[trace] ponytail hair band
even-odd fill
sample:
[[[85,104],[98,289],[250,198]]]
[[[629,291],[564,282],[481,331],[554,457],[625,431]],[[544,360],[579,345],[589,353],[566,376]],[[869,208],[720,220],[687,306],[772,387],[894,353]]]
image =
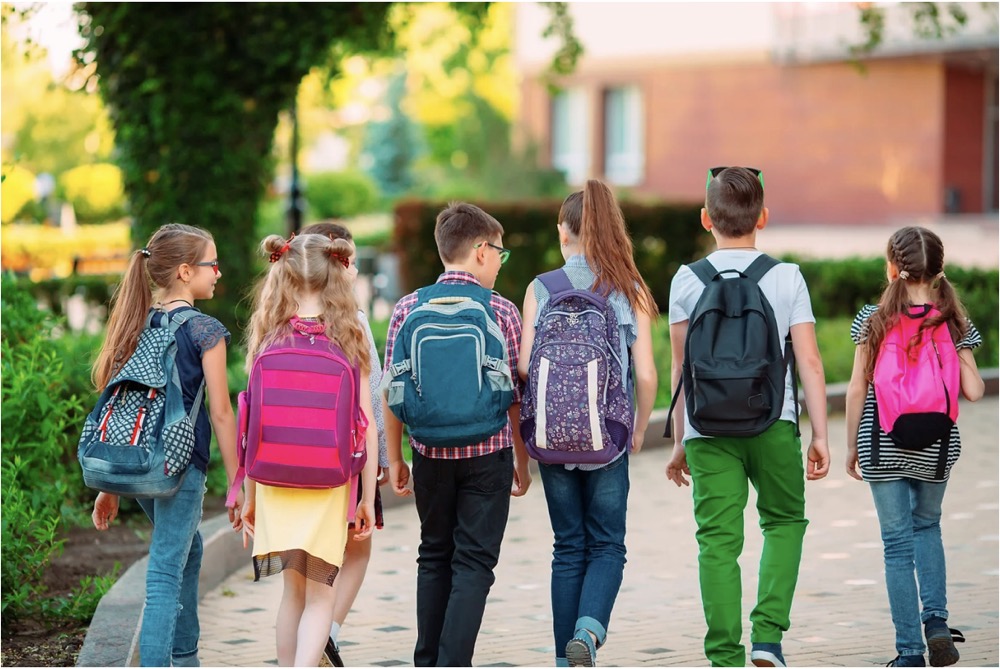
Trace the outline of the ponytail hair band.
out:
[[[345,257],[345,256],[339,253],[331,253],[331,258],[339,262],[343,265],[345,269],[348,269],[350,265],[349,257]]]
[[[935,277],[935,281],[939,281],[946,278],[946,275],[944,271],[940,271]]]
[[[905,280],[909,279],[910,275],[908,271],[904,270],[903,270],[899,272],[899,277],[900,279]]]
[[[269,262],[274,263],[278,262],[284,253],[289,250],[291,241],[295,238],[295,233],[294,232],[279,250],[271,253],[269,257]]]
[[[147,247],[146,249],[145,247],[139,250],[139,251],[144,257],[148,258],[152,255],[151,254]]]

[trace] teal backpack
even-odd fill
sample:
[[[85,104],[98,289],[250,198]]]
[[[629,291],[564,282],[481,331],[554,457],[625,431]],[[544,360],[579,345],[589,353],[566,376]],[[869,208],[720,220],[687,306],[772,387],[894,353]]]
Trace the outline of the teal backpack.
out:
[[[437,284],[417,290],[418,301],[402,324],[394,342],[392,359],[386,378],[388,407],[408,428],[411,435],[424,446],[441,448],[466,446],[480,443],[499,432],[508,420],[507,411],[513,400],[513,382],[504,338],[490,305],[491,291],[475,284]]]

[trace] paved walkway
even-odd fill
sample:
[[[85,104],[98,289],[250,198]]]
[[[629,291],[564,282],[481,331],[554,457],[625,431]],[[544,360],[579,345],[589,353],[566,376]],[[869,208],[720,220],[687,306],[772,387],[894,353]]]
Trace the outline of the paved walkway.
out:
[[[882,666],[896,655],[882,572],[882,551],[874,509],[866,485],[848,478],[841,465],[845,427],[841,417],[830,423],[835,466],[827,480],[807,485],[807,513],[810,518],[798,588],[784,650],[793,666]],[[627,565],[607,644],[598,657],[603,666],[707,666],[702,650],[704,623],[700,604],[690,488],[676,489],[662,474],[670,449],[647,449],[632,460]],[[998,666],[998,399],[994,396],[961,408],[965,451],[954,471],[944,505],[943,529],[948,566],[951,623],[964,631],[968,642],[960,646],[963,666]],[[495,585],[489,600],[475,656],[476,666],[551,666],[553,656],[548,590],[551,537],[541,484],[537,477],[526,496],[513,502]],[[414,600],[418,520],[411,504],[385,509],[386,528],[378,533],[366,582],[342,633],[342,655],[351,666],[411,665],[415,635]],[[282,584],[278,577],[253,584],[249,556],[247,566],[202,599],[202,663],[207,666],[258,666],[275,664],[273,629]],[[745,609],[748,615],[756,586],[755,565],[762,545],[750,499],[743,559]]]

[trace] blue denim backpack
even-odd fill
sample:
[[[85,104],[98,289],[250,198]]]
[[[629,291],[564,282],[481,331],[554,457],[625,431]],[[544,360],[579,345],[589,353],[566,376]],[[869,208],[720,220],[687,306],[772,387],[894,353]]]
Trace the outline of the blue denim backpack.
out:
[[[133,498],[170,497],[179,489],[191,458],[195,442],[194,428],[202,402],[204,380],[199,387],[190,414],[185,409],[176,360],[177,349],[176,334],[178,329],[199,311],[185,310],[171,315],[155,309],[150,311],[134,353],[103,390],[93,411],[87,416],[78,446],[78,456],[86,485],[96,490]],[[159,327],[151,327],[156,318]]]
[[[437,284],[417,290],[417,304],[402,323],[394,343],[392,359],[385,380],[388,406],[418,442],[429,447],[457,447],[477,444],[498,433],[508,421],[507,411],[513,401],[513,383],[505,341],[490,303],[492,291],[473,284]]]
[[[627,369],[628,362],[620,359],[620,327],[613,309],[605,297],[590,290],[575,289],[566,273],[561,269],[537,277],[549,292],[549,300],[540,315],[531,354],[527,384],[522,400],[520,431],[529,455],[544,464],[607,464],[627,448],[631,438],[634,416],[634,404]]]

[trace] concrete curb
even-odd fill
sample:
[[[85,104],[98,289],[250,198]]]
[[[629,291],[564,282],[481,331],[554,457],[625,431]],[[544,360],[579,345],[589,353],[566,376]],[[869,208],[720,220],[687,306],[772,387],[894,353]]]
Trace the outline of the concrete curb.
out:
[[[145,593],[145,578],[148,556],[133,564],[101,600],[90,626],[76,666],[139,666],[138,636]],[[213,590],[237,569],[247,567],[250,562],[249,552],[242,546],[241,535],[232,531],[225,513],[203,522],[200,528],[204,543],[204,553],[199,585],[200,596]],[[644,449],[671,447],[672,441],[663,437],[668,412],[665,408],[653,412],[647,431]],[[843,413],[847,383],[827,385],[828,410],[832,414]],[[981,371],[986,387],[986,395],[995,396],[1000,390],[1000,369],[986,369]],[[413,503],[413,496],[399,497],[383,486],[382,490],[383,508],[390,508]],[[532,461],[533,469],[537,469],[537,464]]]

